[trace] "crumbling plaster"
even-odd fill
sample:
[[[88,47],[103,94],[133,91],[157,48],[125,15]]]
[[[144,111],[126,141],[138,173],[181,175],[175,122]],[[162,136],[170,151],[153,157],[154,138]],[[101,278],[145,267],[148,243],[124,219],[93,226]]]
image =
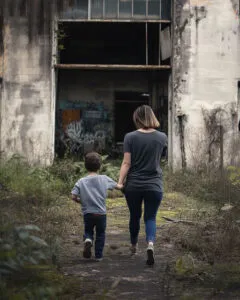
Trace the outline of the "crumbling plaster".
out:
[[[68,5],[65,0],[0,0],[0,18],[3,35],[0,35],[0,57],[2,57],[2,72],[3,78],[0,99],[0,151],[6,159],[15,154],[19,154],[26,157],[31,163],[44,164],[49,164],[53,161],[54,155],[55,111],[55,102],[53,90],[54,80],[52,64],[53,36],[53,23],[54,17]],[[3,41],[3,47],[1,47],[1,41]]]
[[[28,26],[27,21],[24,17],[19,19],[13,18],[8,18],[4,23],[4,72],[3,89],[1,109],[1,150],[5,156],[9,157],[13,154],[17,153],[28,158],[30,162],[34,163],[49,164],[52,160],[53,152],[50,147],[51,143],[51,133],[54,129],[52,125],[51,112],[51,82],[50,78],[51,70],[51,48],[48,36],[39,36],[39,38],[29,43]]]
[[[176,47],[173,64],[174,70],[173,84],[174,88],[174,103],[173,158],[173,168],[195,166],[209,160],[209,149],[212,138],[209,134],[210,130],[206,127],[208,123],[206,118],[211,118],[211,114],[216,114],[216,109],[219,111],[215,119],[215,125],[223,127],[224,164],[236,163],[238,159],[239,146],[237,142],[239,138],[238,127],[238,101],[237,94],[240,77],[240,38],[238,10],[238,1],[224,0],[183,1],[179,0],[175,3],[181,2],[180,17],[178,17],[176,6],[174,47]],[[215,162],[220,159],[220,146],[218,141],[214,146],[214,152],[212,156]],[[183,134],[181,142],[181,127]]]

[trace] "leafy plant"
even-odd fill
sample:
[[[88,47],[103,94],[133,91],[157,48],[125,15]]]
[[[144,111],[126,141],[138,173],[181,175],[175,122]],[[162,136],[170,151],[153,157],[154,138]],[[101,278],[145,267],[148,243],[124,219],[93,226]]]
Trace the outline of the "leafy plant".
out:
[[[24,269],[27,265],[36,265],[46,259],[46,253],[47,243],[42,239],[32,232],[40,232],[40,230],[37,226],[33,225],[25,225],[23,226],[15,226],[12,230],[2,231],[1,234],[2,238],[0,240],[0,275],[5,275],[14,273],[19,272]]]
[[[59,287],[55,286],[53,282],[49,283],[44,281],[44,270],[50,270],[48,264],[42,265],[42,264],[47,262],[48,258],[48,244],[36,234],[40,232],[39,226],[31,225],[24,225],[22,226],[16,226],[11,229],[5,229],[1,230],[0,249],[0,295],[6,298],[3,299],[53,299],[58,291],[60,291]]]
[[[230,182],[235,186],[240,186],[240,167],[234,166],[229,166],[227,169],[229,177]]]

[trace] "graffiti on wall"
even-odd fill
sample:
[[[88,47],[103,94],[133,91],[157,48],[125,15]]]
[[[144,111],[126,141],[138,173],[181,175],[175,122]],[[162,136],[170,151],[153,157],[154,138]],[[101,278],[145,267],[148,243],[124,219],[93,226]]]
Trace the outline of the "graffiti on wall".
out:
[[[94,103],[82,102],[74,103],[67,101],[63,101],[58,104],[57,116],[56,147],[56,151],[60,156],[67,152],[71,154],[78,155],[94,150],[99,152],[103,152],[106,149],[111,146],[112,142],[111,121],[110,111],[105,107],[103,103]]]

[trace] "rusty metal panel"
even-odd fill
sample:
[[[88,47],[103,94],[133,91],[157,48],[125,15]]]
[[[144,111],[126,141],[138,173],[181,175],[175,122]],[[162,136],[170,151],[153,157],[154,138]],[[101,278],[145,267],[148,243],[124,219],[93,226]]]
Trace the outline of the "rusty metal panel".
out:
[[[170,27],[166,27],[165,29],[161,31],[160,35],[161,43],[161,56],[162,60],[166,60],[167,58],[171,57],[171,42]]]
[[[115,70],[158,70],[169,69],[172,67],[169,65],[122,65],[110,64],[106,65],[102,64],[56,64],[53,66],[57,69],[76,69],[85,70],[83,69],[95,70],[99,69],[100,70],[106,70],[110,69]]]

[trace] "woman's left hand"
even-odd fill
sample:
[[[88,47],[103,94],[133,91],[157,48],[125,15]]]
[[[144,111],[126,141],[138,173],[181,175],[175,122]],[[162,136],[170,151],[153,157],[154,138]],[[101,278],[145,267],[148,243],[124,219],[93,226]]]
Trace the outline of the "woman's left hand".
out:
[[[117,189],[122,190],[124,186],[125,185],[121,184],[118,183],[116,187]]]

